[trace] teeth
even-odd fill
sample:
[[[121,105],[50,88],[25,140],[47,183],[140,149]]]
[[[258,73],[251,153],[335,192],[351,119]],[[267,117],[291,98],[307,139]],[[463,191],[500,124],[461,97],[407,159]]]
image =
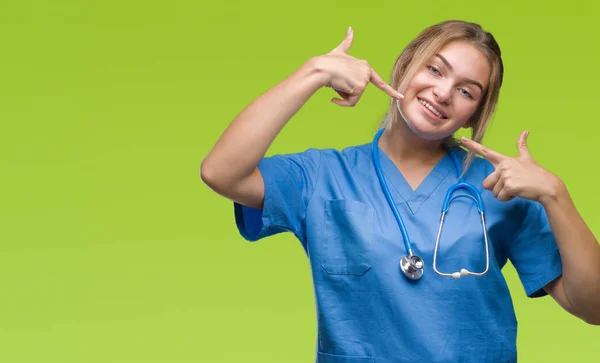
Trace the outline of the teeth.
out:
[[[435,109],[432,105],[425,101],[419,99],[419,102],[430,110],[437,116],[440,118],[444,118],[442,114]]]

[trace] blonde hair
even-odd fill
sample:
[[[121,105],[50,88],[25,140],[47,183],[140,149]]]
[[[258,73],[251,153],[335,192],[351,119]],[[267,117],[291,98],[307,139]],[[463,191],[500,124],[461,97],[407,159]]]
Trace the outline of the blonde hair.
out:
[[[484,31],[479,24],[456,20],[450,20],[436,24],[425,29],[414,39],[410,42],[397,59],[392,70],[391,85],[394,89],[404,91],[412,79],[437,52],[448,43],[455,41],[462,41],[470,43],[483,53],[489,61],[491,70],[489,82],[478,107],[469,122],[471,129],[471,138],[477,142],[481,141],[490,122],[498,100],[504,72],[500,49],[498,44],[491,33]],[[402,118],[394,104],[398,101],[393,100],[390,108],[380,126],[390,128]],[[463,174],[465,173],[475,156],[473,152],[469,151],[463,165]],[[458,141],[451,135],[443,141],[449,146],[458,146]]]

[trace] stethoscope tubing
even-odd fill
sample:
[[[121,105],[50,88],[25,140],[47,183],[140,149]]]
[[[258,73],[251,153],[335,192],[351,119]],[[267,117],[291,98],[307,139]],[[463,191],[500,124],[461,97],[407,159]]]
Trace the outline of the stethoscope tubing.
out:
[[[486,274],[489,269],[489,251],[488,240],[483,203],[479,191],[471,184],[463,182],[462,169],[459,159],[450,148],[446,148],[454,164],[458,178],[457,183],[450,187],[447,192],[441,210],[440,224],[437,235],[434,250],[433,267],[434,271],[440,275],[444,276],[453,277],[458,280],[461,276],[472,275],[481,276]],[[445,216],[448,211],[451,202],[462,197],[471,198],[477,206],[481,219],[485,244],[486,258],[486,267],[485,271],[477,273],[463,269],[459,272],[455,272],[450,274],[438,271],[437,266],[437,256],[440,238]],[[376,172],[387,201],[391,208],[400,230],[406,250],[408,254],[408,258],[403,258],[400,264],[403,271],[408,278],[416,280],[421,277],[423,272],[422,259],[414,254],[407,230],[399,211],[392,197],[383,173],[380,161],[378,143],[380,138],[385,130],[383,127],[375,136],[373,142],[373,158]],[[469,194],[462,194],[453,196],[453,193],[459,189],[466,189]],[[414,266],[411,261],[418,261],[420,267]]]

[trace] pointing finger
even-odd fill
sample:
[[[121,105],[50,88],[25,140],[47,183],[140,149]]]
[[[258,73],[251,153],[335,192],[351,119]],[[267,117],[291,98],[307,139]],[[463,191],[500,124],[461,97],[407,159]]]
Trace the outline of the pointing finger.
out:
[[[382,90],[390,96],[398,100],[404,99],[404,95],[403,95],[397,91],[379,76],[377,72],[371,68],[371,73],[370,82],[380,89]]]
[[[462,145],[468,149],[483,157],[489,161],[495,166],[503,160],[505,156],[476,142],[465,137],[462,137],[461,140]]]

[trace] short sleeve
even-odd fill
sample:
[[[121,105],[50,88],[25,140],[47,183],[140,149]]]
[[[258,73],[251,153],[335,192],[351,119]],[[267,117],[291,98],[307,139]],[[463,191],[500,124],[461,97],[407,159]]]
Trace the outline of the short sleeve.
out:
[[[303,152],[291,154],[279,155],[263,158],[258,166],[264,181],[265,194],[262,210],[244,206],[234,202],[234,208],[236,225],[241,235],[248,241],[256,241],[265,237],[284,232],[292,232],[303,242],[305,242],[305,222],[307,205],[316,187],[321,161],[320,151],[316,149],[309,149]]]
[[[562,274],[562,264],[557,244],[553,234],[545,210],[539,202],[525,201],[525,206],[523,222],[511,244],[508,257],[516,270],[527,295],[533,298],[548,295],[542,288]]]

